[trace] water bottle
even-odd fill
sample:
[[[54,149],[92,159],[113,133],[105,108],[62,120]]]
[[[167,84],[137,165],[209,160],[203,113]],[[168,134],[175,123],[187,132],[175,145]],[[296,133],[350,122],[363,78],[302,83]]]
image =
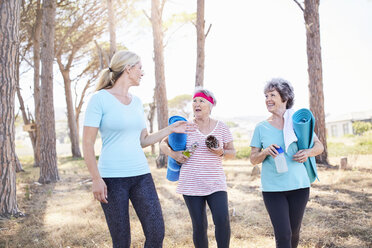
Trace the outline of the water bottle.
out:
[[[277,173],[283,173],[288,171],[288,169],[283,149],[280,147],[275,149],[279,152],[277,153],[279,153],[274,159],[276,167]]]

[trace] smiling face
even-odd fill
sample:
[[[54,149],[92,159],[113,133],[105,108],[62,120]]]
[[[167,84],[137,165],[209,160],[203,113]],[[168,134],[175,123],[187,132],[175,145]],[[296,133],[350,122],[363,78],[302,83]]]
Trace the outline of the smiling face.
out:
[[[279,110],[285,110],[287,101],[283,102],[281,97],[278,91],[277,90],[273,90],[265,93],[265,99],[266,106],[269,112],[272,113],[273,113]]]
[[[192,105],[195,118],[201,118],[209,116],[211,112],[211,103],[206,100],[205,98],[201,97],[195,97],[193,100],[193,101]]]

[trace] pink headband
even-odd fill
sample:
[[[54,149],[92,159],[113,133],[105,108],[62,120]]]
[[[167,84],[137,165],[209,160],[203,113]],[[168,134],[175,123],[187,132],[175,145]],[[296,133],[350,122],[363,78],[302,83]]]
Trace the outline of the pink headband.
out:
[[[197,97],[201,97],[205,99],[214,105],[214,101],[212,97],[208,96],[201,92],[199,92],[195,94],[193,98],[193,99]]]

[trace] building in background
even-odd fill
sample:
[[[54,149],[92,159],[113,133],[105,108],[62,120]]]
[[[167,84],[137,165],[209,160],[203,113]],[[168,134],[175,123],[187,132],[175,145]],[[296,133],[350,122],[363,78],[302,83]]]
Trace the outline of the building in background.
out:
[[[368,122],[372,123],[372,110],[367,111],[359,112],[354,112],[341,115],[331,115],[327,117],[326,118],[326,125],[327,133],[328,137],[342,137],[342,136],[350,134],[354,134],[353,125],[353,123],[359,121],[364,122]]]

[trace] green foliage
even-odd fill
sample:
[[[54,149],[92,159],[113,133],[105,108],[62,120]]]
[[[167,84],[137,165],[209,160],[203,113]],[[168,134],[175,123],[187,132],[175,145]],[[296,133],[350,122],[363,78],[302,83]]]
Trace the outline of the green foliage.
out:
[[[25,198],[26,200],[30,200],[31,199],[31,195],[29,185],[26,185],[25,190]]]
[[[107,24],[107,20],[105,10],[100,4],[99,0],[95,0],[91,1],[71,1],[57,9],[56,16],[55,44],[56,48],[56,56],[58,57],[59,54],[67,56],[67,54],[75,55],[80,49],[96,39],[104,32]]]
[[[372,130],[368,130],[370,131],[366,131],[362,136],[358,138],[358,143],[357,141],[358,145],[364,146],[362,145],[371,146],[372,146]]]
[[[367,131],[372,129],[372,123],[368,122],[357,121],[352,124],[354,132],[359,135],[360,135],[366,132]]]
[[[169,108],[170,107],[176,108],[179,107],[184,107],[187,103],[191,102],[192,98],[192,96],[188,94],[182,94],[184,95],[179,95],[175,97],[168,101]]]
[[[146,159],[147,157],[148,159],[151,158],[155,159],[158,155],[157,153],[153,154],[150,152],[145,152]]]
[[[329,142],[327,143],[329,156],[346,156],[352,154],[372,154],[372,130],[371,130],[364,133],[360,136],[349,137],[349,138],[344,137],[345,140],[337,142]]]
[[[189,22],[196,21],[196,13],[192,13],[180,12],[182,13],[174,14],[169,18],[167,20],[163,21],[163,26],[164,30],[168,30],[169,29],[173,26],[177,24],[179,25],[180,24],[182,25]]]
[[[188,118],[191,114],[191,109],[189,105],[190,105],[192,100],[192,96],[187,94],[182,94],[184,95],[179,95],[168,101],[169,114],[170,116],[175,115],[180,115],[186,118]]]
[[[236,148],[236,158],[239,159],[249,159],[251,152],[251,147],[247,146],[243,147],[240,147]]]
[[[236,123],[231,121],[227,121],[226,124],[229,128],[232,128],[240,126]]]

